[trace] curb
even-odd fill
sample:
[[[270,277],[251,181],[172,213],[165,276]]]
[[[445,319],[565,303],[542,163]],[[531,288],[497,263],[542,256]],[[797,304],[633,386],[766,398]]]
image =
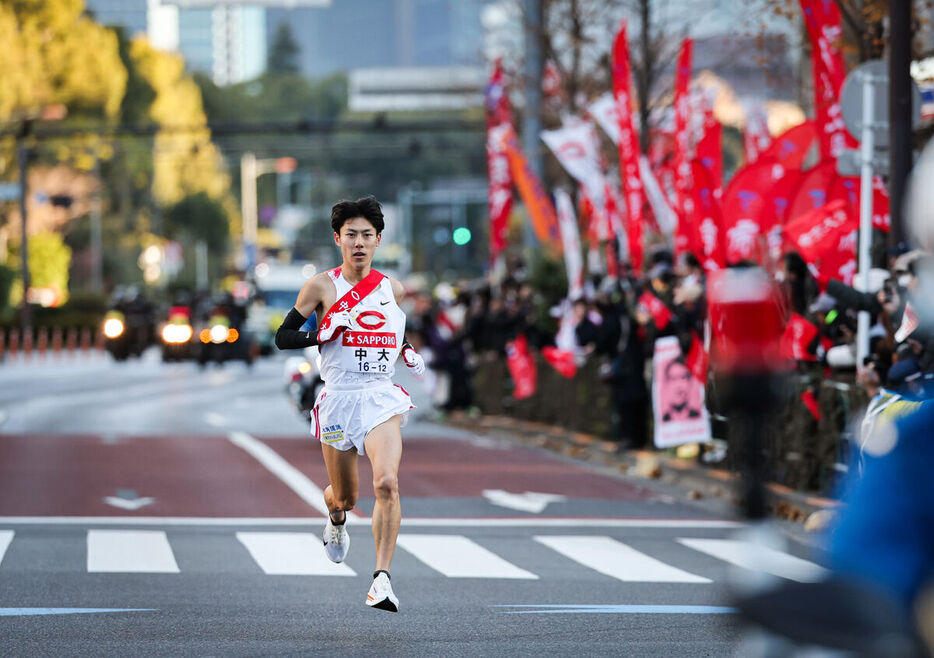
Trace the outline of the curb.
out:
[[[595,436],[541,423],[491,415],[472,416],[465,412],[455,411],[446,415],[441,422],[459,428],[482,433],[493,433],[524,444],[546,449],[568,457],[603,465],[634,476],[658,480],[687,489],[689,499],[699,499],[705,497],[723,498],[739,506],[739,474],[714,467],[705,467],[695,460],[674,457],[650,450],[619,450],[616,443]],[[840,501],[801,492],[777,483],[767,483],[770,510],[775,517],[804,524],[814,513],[832,511],[841,505]]]

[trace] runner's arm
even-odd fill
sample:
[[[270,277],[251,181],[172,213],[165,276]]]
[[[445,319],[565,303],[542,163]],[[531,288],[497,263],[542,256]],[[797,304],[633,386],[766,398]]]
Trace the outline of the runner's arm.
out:
[[[295,306],[291,309],[276,332],[275,343],[278,349],[298,349],[318,344],[317,332],[305,331],[299,331],[310,316],[323,301],[322,287],[323,283],[322,274],[314,276],[306,282],[299,293]]]

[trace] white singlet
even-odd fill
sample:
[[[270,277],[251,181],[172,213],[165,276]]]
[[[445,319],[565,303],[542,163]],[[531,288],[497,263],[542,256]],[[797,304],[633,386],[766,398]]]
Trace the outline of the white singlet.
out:
[[[356,448],[359,454],[364,454],[364,441],[370,430],[396,415],[403,415],[403,425],[410,409],[414,408],[406,391],[391,381],[395,362],[401,351],[405,330],[406,316],[396,303],[390,279],[385,276],[376,288],[352,308],[353,323],[337,339],[320,346],[320,369],[324,385],[312,412],[311,432],[322,442],[341,450]],[[337,301],[353,288],[337,268],[327,273],[335,286]]]

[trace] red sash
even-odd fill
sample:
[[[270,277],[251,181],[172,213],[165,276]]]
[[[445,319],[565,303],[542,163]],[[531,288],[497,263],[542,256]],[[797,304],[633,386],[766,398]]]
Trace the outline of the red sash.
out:
[[[319,330],[328,327],[330,323],[332,315],[337,312],[349,311],[353,308],[364,298],[379,286],[385,275],[371,268],[370,273],[359,282],[349,291],[334,303],[329,309],[322,320]],[[330,340],[335,340],[342,330],[337,330]],[[340,268],[337,268],[338,273]]]

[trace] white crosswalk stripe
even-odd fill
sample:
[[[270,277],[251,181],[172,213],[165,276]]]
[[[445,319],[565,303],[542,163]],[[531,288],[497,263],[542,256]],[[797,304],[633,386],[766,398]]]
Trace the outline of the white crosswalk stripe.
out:
[[[741,567],[800,582],[816,581],[828,573],[822,566],[779,550],[732,539],[669,537],[648,544],[658,548],[658,556],[645,552],[646,544],[636,544],[640,550],[609,535],[536,535],[527,538],[550,550],[530,553],[514,542],[508,546],[523,562],[536,565],[531,571],[517,565],[504,551],[488,548],[483,539],[459,534],[401,533],[398,538],[399,554],[406,553],[421,565],[447,578],[542,580],[569,577],[569,560],[587,569],[619,581],[637,583],[670,583],[703,584],[730,579],[732,567]],[[318,533],[291,531],[240,531],[227,535],[235,544],[245,569],[249,560],[265,574],[293,576],[356,576],[372,567],[363,548],[342,564],[331,563],[326,557]],[[198,571],[197,564],[204,564],[204,552],[196,560],[190,551],[199,550],[188,535],[186,542],[177,546],[189,567],[180,570],[169,534],[162,530],[88,529],[86,533],[86,572],[91,573],[130,573],[175,574],[185,571]],[[28,559],[22,547],[29,546],[34,553],[37,541],[62,542],[60,535],[50,535],[41,540],[27,530],[0,529],[0,571],[21,569]],[[694,567],[689,551],[696,551],[721,562],[719,570],[706,562]],[[39,551],[39,555],[63,555],[60,549]],[[16,551],[19,541],[27,542]],[[59,567],[50,563],[51,571]]]
[[[7,549],[12,541],[15,534],[13,531],[4,530],[0,530],[0,564],[2,564],[3,558],[5,554]]]
[[[711,583],[710,579],[687,572],[660,561],[610,537],[600,536],[582,536],[559,535],[555,536],[536,536],[535,540],[557,552],[589,568],[611,577],[628,582]]]
[[[433,534],[399,534],[397,545],[410,553],[433,569],[450,578],[491,578],[514,579],[538,579],[538,576],[518,567],[464,536]]]
[[[787,579],[802,582],[812,582],[822,579],[828,571],[816,564],[774,549],[757,545],[750,542],[728,539],[701,539],[679,538],[678,542],[688,547],[742,568],[751,569]]]
[[[87,534],[87,572],[128,573],[180,573],[174,554],[164,531],[140,530],[89,530]]]
[[[236,537],[247,549],[254,560],[266,574],[273,575],[347,576],[355,576],[356,572],[345,564],[332,563],[325,555],[320,536],[309,533],[281,532],[237,532]]]

